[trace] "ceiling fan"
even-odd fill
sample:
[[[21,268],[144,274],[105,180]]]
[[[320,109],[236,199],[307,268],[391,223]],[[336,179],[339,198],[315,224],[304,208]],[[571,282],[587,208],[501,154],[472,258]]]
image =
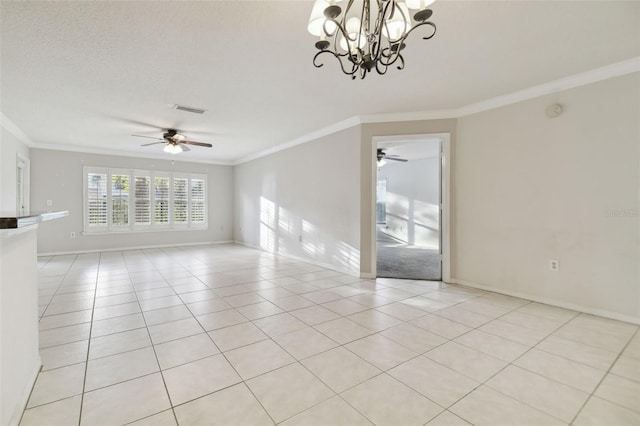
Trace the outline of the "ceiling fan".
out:
[[[389,155],[382,149],[378,148],[377,151],[377,162],[379,167],[380,167],[386,164],[386,160],[390,160],[402,162],[407,162],[408,160],[409,159],[401,158],[397,155]]]
[[[208,143],[198,142],[186,140],[184,136],[178,133],[178,130],[174,129],[166,129],[162,138],[134,134],[131,136],[154,139],[160,141],[141,145],[142,146],[146,146],[163,143],[166,144],[163,150],[168,153],[175,154],[188,151],[191,151],[186,145],[202,146],[211,148],[212,144]]]

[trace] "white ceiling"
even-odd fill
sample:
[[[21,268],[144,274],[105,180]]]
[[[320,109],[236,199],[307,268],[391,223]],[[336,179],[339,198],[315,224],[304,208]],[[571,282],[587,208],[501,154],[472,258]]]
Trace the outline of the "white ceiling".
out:
[[[81,150],[109,150],[132,155],[162,155],[161,146],[139,147],[148,140],[132,137],[132,133],[161,136],[156,127],[181,129],[188,138],[215,144],[213,149],[195,147],[180,158],[232,162],[357,115],[453,109],[638,56],[640,52],[640,2],[580,1],[437,1],[433,7],[438,33],[428,42],[413,34],[405,51],[406,69],[353,81],[339,71],[338,64],[329,60],[321,70],[312,66],[315,39],[305,31],[312,1],[260,1],[58,1],[54,2],[8,1],[1,2],[1,111],[39,147],[69,147]],[[203,117],[171,109],[173,103],[208,109]]]

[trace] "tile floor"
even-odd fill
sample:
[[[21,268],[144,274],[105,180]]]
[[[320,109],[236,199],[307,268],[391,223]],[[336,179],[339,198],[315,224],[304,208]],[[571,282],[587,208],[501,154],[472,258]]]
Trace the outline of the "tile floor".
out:
[[[41,352],[43,365],[20,425],[270,425],[528,425],[640,425],[640,337],[637,326],[469,288],[440,283],[383,279],[368,281],[239,246],[225,245],[175,249],[130,251],[39,258]]]

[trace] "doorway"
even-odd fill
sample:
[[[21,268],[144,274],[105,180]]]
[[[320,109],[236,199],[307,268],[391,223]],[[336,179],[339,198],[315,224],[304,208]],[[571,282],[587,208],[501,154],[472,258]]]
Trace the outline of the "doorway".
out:
[[[16,216],[24,216],[29,214],[29,160],[18,153],[16,160]]]
[[[443,142],[441,138],[404,139],[376,141],[376,277],[441,281],[443,276],[442,259],[442,182]]]

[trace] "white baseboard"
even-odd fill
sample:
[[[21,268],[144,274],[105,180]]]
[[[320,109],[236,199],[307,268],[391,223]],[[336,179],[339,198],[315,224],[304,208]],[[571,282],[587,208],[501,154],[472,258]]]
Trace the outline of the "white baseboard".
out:
[[[275,255],[284,257],[316,266],[342,273],[349,276],[360,277],[360,275],[351,271],[350,271],[345,268],[341,268],[335,265],[306,258],[294,255],[287,254],[281,253],[276,253],[265,250],[258,246],[244,242],[240,241],[232,241],[236,244],[241,245]]]
[[[174,244],[153,245],[137,246],[132,246],[112,248],[81,250],[68,251],[52,252],[38,253],[38,257],[64,255],[85,254],[105,252],[122,251],[134,250],[155,249],[161,248],[184,247],[220,244],[229,244],[235,242],[231,240],[223,240],[225,241],[202,242]]]
[[[36,365],[29,376],[29,380],[27,381],[25,386],[22,390],[18,401],[19,403],[13,409],[8,425],[11,426],[18,426],[21,420],[22,415],[27,406],[27,404],[33,388],[35,385],[39,372],[41,371],[42,365],[40,357],[38,357]]]
[[[529,293],[506,290],[502,288],[452,278],[449,283],[457,284],[506,295],[525,299],[544,304],[598,316],[639,325],[640,325],[640,317],[635,317],[604,309],[600,309],[571,303],[537,296]]]

